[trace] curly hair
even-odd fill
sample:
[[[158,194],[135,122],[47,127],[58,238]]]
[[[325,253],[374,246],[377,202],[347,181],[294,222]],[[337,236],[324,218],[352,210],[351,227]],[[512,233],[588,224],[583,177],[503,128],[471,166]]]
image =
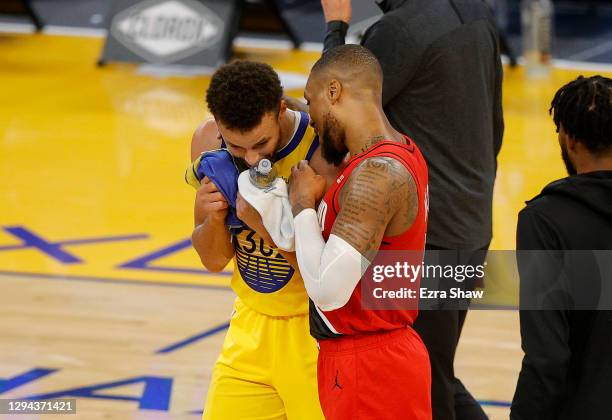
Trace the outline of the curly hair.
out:
[[[581,76],[559,89],[552,100],[549,112],[552,116],[558,132],[561,124],[566,133],[571,137],[580,142],[592,153],[600,153],[612,149],[612,80],[598,75],[586,78]]]
[[[225,65],[219,68],[212,77],[206,96],[208,107],[215,119],[219,120],[230,129],[237,129],[243,132],[253,129],[260,123],[265,113],[272,112],[278,112],[283,92],[279,77],[272,67],[265,63],[240,60]]]

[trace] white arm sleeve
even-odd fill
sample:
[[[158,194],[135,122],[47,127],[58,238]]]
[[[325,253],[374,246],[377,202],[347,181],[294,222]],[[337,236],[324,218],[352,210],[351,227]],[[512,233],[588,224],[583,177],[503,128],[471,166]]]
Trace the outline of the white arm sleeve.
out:
[[[327,243],[323,239],[319,225],[316,211],[312,209],[305,209],[298,214],[294,220],[296,253],[300,272],[309,296],[317,307],[325,311],[335,310],[345,305],[348,301],[369,263],[357,250],[341,238],[335,235],[331,235]]]

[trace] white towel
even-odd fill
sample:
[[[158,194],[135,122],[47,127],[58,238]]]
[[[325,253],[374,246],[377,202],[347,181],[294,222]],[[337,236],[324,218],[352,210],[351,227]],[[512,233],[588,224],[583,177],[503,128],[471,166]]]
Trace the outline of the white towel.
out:
[[[277,178],[271,187],[264,190],[256,187],[251,183],[248,169],[239,175],[238,182],[238,189],[243,198],[257,210],[261,216],[263,224],[278,248],[290,252],[295,252],[295,238],[292,209],[288,197],[288,190],[287,185],[282,178]]]

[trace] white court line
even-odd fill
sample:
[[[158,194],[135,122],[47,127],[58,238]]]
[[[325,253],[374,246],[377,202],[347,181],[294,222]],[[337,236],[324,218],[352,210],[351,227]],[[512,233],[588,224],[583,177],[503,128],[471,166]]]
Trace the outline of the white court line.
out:
[[[77,36],[90,37],[97,37],[101,38],[106,36],[108,30],[100,28],[94,28],[74,27],[50,25],[46,25],[41,32],[47,35]],[[34,33],[35,29],[34,25],[29,23],[16,23],[0,22],[0,33]]]
[[[200,66],[191,66],[171,64],[164,65],[162,64],[157,64],[143,63],[138,66],[137,74],[138,74],[156,77],[185,77],[190,78],[195,76],[210,75],[216,70],[212,67]]]
[[[102,28],[95,28],[73,27],[53,25],[47,25],[43,28],[42,33],[48,35],[72,36],[95,37],[101,38],[106,36],[108,31]],[[293,46],[292,42],[287,40],[252,38],[240,36],[234,39],[234,45],[238,47],[251,48],[256,48],[280,50],[292,50]],[[0,22],[0,33],[34,33],[35,29],[34,25],[27,23],[10,23]],[[321,52],[323,48],[323,43],[306,42],[301,44],[300,50],[311,52]]]
[[[553,64],[555,68],[571,70],[580,70],[592,72],[599,72],[612,73],[612,64],[601,63],[587,62],[583,62],[570,60],[560,59],[553,60]]]
[[[142,64],[138,67],[137,74],[139,74],[156,77],[185,77],[189,78],[206,75],[211,75],[215,70],[214,68],[201,66],[167,65]],[[282,85],[285,90],[296,90],[305,88],[308,77],[301,73],[281,71],[277,71]]]
[[[237,46],[247,48],[259,48],[281,50],[289,50],[293,49],[293,45],[291,41],[288,40],[272,39],[248,38],[248,37],[239,36],[234,39],[234,45]]]
[[[43,33],[49,35],[73,36],[77,36],[97,38],[101,38],[106,37],[108,30],[101,28],[86,28],[74,27],[56,26],[50,25],[43,28]]]
[[[263,49],[286,50],[288,51],[293,49],[293,43],[288,40],[253,38],[239,36],[234,39],[234,46],[245,48],[259,48]],[[321,52],[323,49],[323,43],[305,42],[301,44],[299,51],[300,50],[310,52]]]
[[[588,62],[571,60],[567,59],[552,59],[553,68],[568,70],[580,70],[584,71],[595,72],[612,73],[612,64],[604,63]],[[524,58],[521,56],[517,58],[517,63],[522,66],[524,66],[525,62]],[[510,63],[506,56],[502,56],[502,63],[506,65]]]
[[[36,27],[32,24],[16,23],[11,23],[5,22],[7,23],[0,23],[0,32],[13,33],[34,33]]]
[[[279,78],[281,81],[282,87],[286,90],[294,90],[301,89],[305,88],[308,78],[306,75],[298,73],[293,72],[289,72],[277,71]]]
[[[597,56],[601,54],[612,50],[612,40],[608,41],[593,47],[572,55],[567,58],[567,60],[577,60],[575,61],[585,60]]]

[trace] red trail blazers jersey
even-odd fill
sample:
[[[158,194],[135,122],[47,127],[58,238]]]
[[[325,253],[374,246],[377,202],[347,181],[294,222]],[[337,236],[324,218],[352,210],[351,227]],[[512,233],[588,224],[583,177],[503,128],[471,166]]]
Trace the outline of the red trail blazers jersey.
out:
[[[419,149],[411,139],[405,137],[407,144],[387,140],[383,141],[351,159],[346,167],[326,193],[318,209],[318,214],[324,239],[328,240],[335,220],[340,210],[339,194],[354,169],[366,159],[374,157],[387,157],[395,159],[404,165],[411,174],[416,186],[418,197],[418,212],[415,220],[411,227],[401,235],[383,238],[379,250],[424,251],[427,225],[428,199],[428,176],[426,163]],[[418,310],[366,310],[362,308],[361,279],[346,305],[341,308],[330,311],[323,311],[310,302],[310,324],[311,334],[317,339],[335,338],[344,335],[394,330],[412,325],[418,314]]]

